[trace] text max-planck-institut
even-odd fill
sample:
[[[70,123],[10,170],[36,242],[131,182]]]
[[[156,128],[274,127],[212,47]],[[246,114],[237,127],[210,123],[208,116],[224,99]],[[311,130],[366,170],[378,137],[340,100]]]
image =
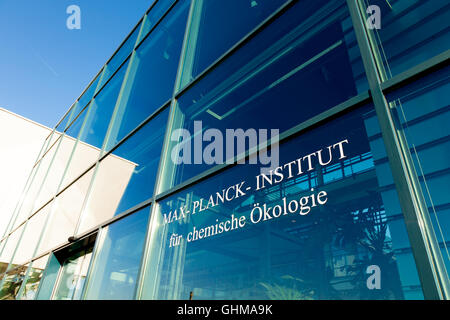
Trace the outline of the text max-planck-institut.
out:
[[[450,261],[450,64],[450,4],[445,0],[302,0],[155,0],[144,16],[46,138],[31,170],[25,187],[0,240],[0,299],[446,299],[450,297],[449,275]],[[243,147],[236,142],[230,153],[226,133],[233,129],[237,141],[243,132]]]

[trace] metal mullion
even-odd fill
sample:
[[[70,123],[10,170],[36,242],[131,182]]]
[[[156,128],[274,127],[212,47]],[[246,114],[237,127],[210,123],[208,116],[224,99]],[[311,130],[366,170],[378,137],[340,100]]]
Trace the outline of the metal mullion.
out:
[[[144,285],[144,281],[146,277],[146,273],[148,266],[148,262],[150,254],[150,249],[152,242],[154,234],[152,228],[155,224],[157,205],[156,201],[150,208],[150,216],[148,221],[147,230],[145,238],[145,243],[141,262],[140,267],[135,295],[135,299],[141,300],[143,292]]]
[[[154,203],[150,203],[152,204],[147,207],[149,210],[145,236],[144,239],[144,246],[142,250],[142,253],[139,265],[138,273],[137,274],[136,285],[134,289],[133,297],[135,300],[140,298],[140,290],[142,286],[142,279],[143,281],[145,275],[145,271],[144,270],[146,266],[147,256],[147,244],[150,233],[151,222],[154,216],[153,211],[157,207]]]
[[[445,283],[441,278],[443,276],[439,258],[442,260],[440,252],[436,252],[436,240],[429,231],[427,217],[427,210],[417,177],[413,171],[413,164],[410,154],[404,150],[404,138],[396,127],[389,105],[381,89],[382,77],[383,73],[378,70],[377,55],[372,51],[376,51],[367,34],[362,13],[358,0],[346,0],[349,10],[359,47],[379,123],[394,182],[398,191],[398,195],[411,245],[415,259],[425,299],[442,299],[449,295]]]

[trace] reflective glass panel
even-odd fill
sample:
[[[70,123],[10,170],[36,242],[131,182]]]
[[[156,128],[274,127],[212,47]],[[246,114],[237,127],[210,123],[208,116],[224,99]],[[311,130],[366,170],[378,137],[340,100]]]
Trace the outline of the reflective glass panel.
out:
[[[149,122],[104,159],[100,163],[88,201],[83,213],[78,234],[80,234],[119,214],[148,199],[153,195],[155,181],[157,173],[169,110],[167,109]]]
[[[155,25],[159,20],[162,16],[170,7],[173,4],[174,0],[166,0],[160,1],[158,0],[157,2],[152,8],[145,18],[143,27],[138,42],[141,42],[142,40]]]
[[[389,167],[379,165],[376,159],[385,156],[384,145],[377,140],[379,130],[375,113],[371,107],[364,107],[332,120],[283,142],[279,150],[279,163],[271,170],[261,172],[261,166],[256,164],[238,164],[161,201],[152,220],[149,258],[143,285],[143,298],[160,299],[209,299],[423,299],[421,287],[395,189],[386,191],[380,187],[390,175]],[[260,152],[250,157],[262,157]]]
[[[87,112],[88,114],[89,105],[88,105],[78,114],[68,129],[67,128],[66,135],[67,135],[76,139],[79,135],[85,119],[86,117]]]
[[[6,271],[8,264],[7,262],[0,260],[0,281],[2,278],[2,274]],[[7,238],[0,241],[0,251],[1,253],[7,241]]]
[[[112,147],[139,124],[172,97],[181,48],[184,35],[184,28],[189,10],[189,1],[183,0],[176,5],[146,40],[141,43],[132,59],[126,84],[121,95],[121,99],[107,146],[108,151]]]
[[[401,127],[409,146],[416,171],[418,175],[435,233],[441,248],[443,259],[449,272],[450,268],[450,200],[449,196],[450,190],[450,94],[450,66],[434,73],[390,94],[388,98],[392,107],[393,115]]]
[[[109,226],[102,231],[97,248],[98,251],[95,256],[91,273],[88,281],[85,299],[114,300],[125,300],[134,298],[144,246],[150,208],[146,207],[119,221]]]
[[[190,163],[177,164],[172,158],[172,152],[180,142],[177,136],[178,129],[187,130],[190,136],[186,140],[192,150],[198,143],[207,145],[204,134],[207,129],[219,130],[224,137],[227,129],[277,129],[281,133],[345,101],[366,89],[366,79],[360,63],[359,51],[355,46],[354,34],[346,5],[341,1],[321,1],[305,2],[299,1],[284,14],[192,87],[179,97],[175,110],[169,152],[167,156],[164,176],[168,177],[163,185],[163,190],[185,181],[215,165],[225,162],[224,156],[211,163],[193,157],[196,152],[192,151],[189,159]]]
[[[24,227],[25,228],[24,233],[20,241],[17,246],[17,250],[14,256],[13,261],[14,264],[22,264],[27,262],[32,259],[36,249],[36,246],[41,236],[45,221],[51,209],[52,202],[45,207],[29,219]]]
[[[4,240],[6,241],[0,255],[0,265],[2,265],[5,270],[12,261],[12,259],[15,253],[16,248],[23,233],[24,227],[23,225],[17,229],[6,239]],[[9,269],[12,269],[18,266],[13,264],[9,266]]]
[[[55,146],[56,150],[52,160],[51,168],[48,172],[44,182],[34,204],[33,213],[39,209],[46,203],[54,197],[60,185],[62,177],[68,163],[73,150],[75,145],[75,139],[71,137],[66,134],[62,136],[62,137]]]
[[[80,141],[81,141],[95,148],[101,149],[116,103],[127,68],[128,62],[122,66],[114,76],[98,94],[90,105],[86,120],[83,128],[80,134]]]
[[[60,133],[64,131],[68,126],[70,122],[73,118],[73,114],[74,110],[75,109],[78,102],[75,102],[70,108],[64,116],[62,120],[60,122],[55,129],[56,131]]]
[[[35,300],[48,300],[51,298],[51,294],[55,285],[60,268],[61,264],[52,252],[50,255],[50,260],[47,265],[42,276],[42,278]]]
[[[72,151],[66,168],[64,174],[60,187],[58,191],[63,189],[81,175],[87,168],[95,163],[99,157],[100,151],[98,148],[77,139],[79,137],[81,125],[83,123],[87,113],[87,108],[81,115],[80,119],[77,119],[77,123],[80,123],[78,131],[71,127],[67,132],[62,143],[69,146],[73,144],[74,146]]]
[[[125,41],[107,64],[104,72],[102,76],[102,81],[99,87],[100,88],[106,83],[115,71],[119,68],[122,63],[128,56],[134,48],[141,27],[140,23],[132,32],[128,38]]]
[[[94,96],[97,91],[98,83],[100,79],[101,71],[99,74],[90,85],[79,99],[77,102],[71,115],[71,119],[69,120],[70,124],[88,104]]]
[[[89,247],[72,254],[71,256],[65,259],[62,265],[55,291],[52,298],[54,300],[79,300],[83,288],[92,254],[93,247],[89,245]]]
[[[450,32],[447,24],[450,19],[450,8],[448,0],[399,0],[395,1],[375,0],[364,0],[366,12],[369,29],[378,45],[380,58],[385,67],[387,79],[394,76],[443,52],[450,49]],[[378,7],[380,11],[374,7]]]
[[[187,48],[188,48],[183,66],[182,86],[186,84],[198,75],[235,44],[242,38],[268,17],[288,0],[260,0],[256,1],[246,0],[201,0],[195,2],[191,25],[190,27]],[[232,24],[229,23],[232,18]]]
[[[92,178],[94,169],[92,169],[71,185],[53,201],[52,211],[51,213],[50,220],[47,222],[41,242],[39,246],[38,255],[43,253],[48,250],[53,249],[57,246],[67,242],[68,238],[74,235],[75,230],[86,195]]]
[[[9,271],[6,275],[2,286],[0,290],[0,300],[15,300],[18,292],[21,286],[28,266],[24,265],[22,266],[18,266],[13,270]]]
[[[40,197],[42,191],[42,187],[45,182],[48,175],[51,170],[52,166],[51,166],[58,148],[60,141],[61,137],[56,143],[44,156],[39,163],[39,166],[36,171],[25,198],[22,204],[14,225],[16,227],[20,224],[32,214],[33,210],[37,210],[37,199],[39,199],[39,203],[43,204],[43,200]],[[50,200],[48,197],[46,200]]]
[[[25,284],[22,290],[22,294],[20,297],[21,300],[34,300],[36,296],[44,271],[48,261],[49,255],[43,257],[36,260],[32,262],[31,268],[29,269]]]

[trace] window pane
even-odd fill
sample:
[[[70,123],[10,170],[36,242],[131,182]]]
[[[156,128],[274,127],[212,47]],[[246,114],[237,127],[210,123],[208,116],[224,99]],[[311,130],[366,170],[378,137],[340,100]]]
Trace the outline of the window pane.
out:
[[[112,58],[107,64],[103,75],[101,85],[98,87],[100,88],[107,82],[114,72],[118,69],[121,64],[131,53],[134,48],[140,30],[141,24],[139,24],[134,30],[129,37]]]
[[[9,262],[7,262],[3,261],[3,259],[0,254],[0,281],[1,281],[3,274],[6,270]],[[2,252],[4,247],[7,242],[7,239],[3,239],[0,243],[0,252]]]
[[[86,207],[84,211],[78,232],[80,234],[119,214],[148,199],[153,195],[155,181],[164,137],[168,114],[168,109],[149,122],[121,145],[100,163]]]
[[[25,228],[24,233],[18,245],[16,254],[14,255],[13,264],[22,264],[26,263],[32,259],[37,244],[42,234],[42,230],[44,226],[45,221],[50,211],[51,203],[50,203],[30,219],[24,227]]]
[[[188,49],[184,63],[182,82],[182,87],[197,76],[223,54],[274,12],[286,2],[286,0],[262,0],[254,1],[232,0],[225,1],[219,0],[201,0],[195,2],[191,26],[189,33]],[[230,24],[230,19],[232,19],[232,27]]]
[[[260,165],[238,164],[210,178],[159,202],[156,215],[152,221],[149,258],[143,285],[143,299],[188,299],[192,292],[194,299],[369,299],[423,299],[421,288],[395,189],[386,191],[379,177],[390,177],[389,166],[379,166],[377,158],[385,156],[383,145],[373,141],[380,135],[373,107],[364,107],[308,131],[281,144],[279,151],[279,166],[263,177]],[[379,290],[373,290],[366,282],[375,269],[381,273],[382,284]]]
[[[79,99],[74,108],[74,110],[71,115],[71,119],[68,121],[72,122],[79,114],[82,109],[85,108],[94,96],[97,91],[98,83],[99,82],[101,73],[100,73],[86,90],[82,96]]]
[[[28,266],[24,265],[25,266],[19,266],[15,269],[8,272],[5,277],[3,284],[0,290],[0,300],[15,300],[18,292],[22,283],[26,271]]]
[[[33,213],[40,209],[42,206],[54,197],[60,185],[62,177],[67,165],[75,145],[76,140],[68,135],[63,135],[62,137],[55,146],[55,153],[52,160],[51,166],[43,183],[40,191],[34,204]]]
[[[450,8],[448,0],[401,0],[388,2],[383,0],[366,1],[366,9],[368,5],[377,5],[380,9],[381,24],[379,29],[373,29],[379,48],[381,57],[385,66],[388,78],[396,75],[449,49],[450,49],[450,34],[448,26],[448,22],[450,19]],[[374,10],[369,10],[368,18],[374,14]]]
[[[37,293],[36,300],[48,300],[51,298],[51,294],[53,290],[60,268],[60,263],[56,257],[52,252],[50,255],[50,260],[42,276],[41,284]]]
[[[447,270],[450,270],[450,255],[449,251],[450,237],[450,150],[450,98],[450,67],[447,67],[404,88],[398,90],[389,95],[388,99],[391,103],[392,109],[402,128],[412,155],[416,173],[417,171],[435,233],[440,245]]]
[[[85,299],[116,300],[120,300],[133,299],[134,297],[141,260],[143,252],[150,208],[147,207],[109,226],[103,230],[100,238],[96,255],[93,262],[92,272],[89,277]]]
[[[74,110],[76,107],[77,102],[75,102],[70,108],[69,110],[59,124],[55,129],[56,131],[61,133],[62,132],[67,128],[69,124],[72,119]]]
[[[56,288],[52,298],[54,300],[79,300],[83,288],[87,273],[87,270],[91,260],[93,247],[89,246],[88,248],[80,250],[64,260],[62,264],[60,274]]]
[[[12,261],[15,251],[20,239],[20,238],[23,233],[24,227],[23,225],[16,230],[6,239],[6,244],[5,242],[4,247],[0,255],[0,264],[3,265],[5,270]],[[18,266],[13,264],[9,267],[9,271],[10,270]]]
[[[127,78],[127,82],[122,93],[119,107],[107,148],[109,150],[128,133],[172,97],[181,48],[184,35],[184,25],[185,27],[189,6],[189,1],[180,1],[171,11],[145,41],[141,44],[131,62],[129,74]]]
[[[92,103],[90,103],[87,107],[83,109],[83,110],[77,117],[67,130],[65,134],[76,139],[79,135],[82,127],[85,121],[86,116],[88,112],[89,108]]]
[[[49,256],[47,255],[43,257],[36,260],[32,262],[32,265],[27,276],[25,286],[23,289],[22,294],[20,298],[22,300],[34,300],[36,296],[38,288],[42,278]]]
[[[227,129],[278,129],[281,133],[351,98],[366,88],[366,79],[360,64],[359,50],[354,48],[354,36],[345,2],[313,2],[298,2],[281,17],[202,79],[180,97],[176,106],[172,134],[178,129],[186,129],[192,137],[196,131],[194,122],[201,123],[202,129],[196,133],[203,135],[204,131],[210,128],[219,130],[224,136]],[[186,180],[225,160],[207,164],[190,159],[195,165],[183,164],[165,167],[165,177],[170,177],[163,186],[163,190]],[[179,142],[176,138],[169,147],[166,163],[172,164],[171,153]]]
[[[90,105],[86,121],[80,136],[80,140],[96,148],[101,149],[116,103],[127,68],[128,63],[127,61],[119,70],[107,85],[103,88]]]
[[[36,209],[35,204],[41,193],[43,185],[48,175],[51,170],[51,165],[58,147],[60,140],[47,152],[39,163],[39,167],[37,168],[30,186],[28,190],[24,201],[21,206],[20,210],[15,222],[15,227],[22,223],[32,214],[34,209]],[[42,203],[41,199],[38,200]]]
[[[164,1],[157,1],[157,2],[153,7],[146,17],[144,23],[142,30],[141,35],[138,42],[141,42],[142,40],[154,26],[159,20],[162,16],[170,7],[174,1],[175,0],[166,0]]]
[[[68,130],[63,138],[63,145],[68,145],[65,148],[69,149],[72,144],[74,149],[71,151],[69,160],[67,166],[65,167],[64,178],[58,191],[63,189],[77,178],[88,168],[96,162],[101,151],[96,147],[95,147],[77,139],[80,134],[80,130],[82,123],[83,123],[87,113],[87,109],[86,108],[76,121],[78,129],[71,131],[72,127]],[[78,123],[80,124],[78,128]]]
[[[48,250],[52,249],[67,242],[68,238],[74,235],[79,216],[93,175],[93,168],[71,185],[54,200],[50,219],[46,226],[41,242],[39,246],[38,255],[42,254]]]

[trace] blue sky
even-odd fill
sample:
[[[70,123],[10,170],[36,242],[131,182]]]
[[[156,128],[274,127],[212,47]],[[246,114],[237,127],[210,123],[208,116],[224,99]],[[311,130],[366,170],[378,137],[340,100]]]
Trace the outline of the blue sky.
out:
[[[0,0],[0,106],[35,121],[50,127],[54,126],[101,68],[150,6],[153,0]],[[81,10],[81,30],[69,30],[66,26],[66,21],[69,16],[66,12],[68,5],[78,5]]]

